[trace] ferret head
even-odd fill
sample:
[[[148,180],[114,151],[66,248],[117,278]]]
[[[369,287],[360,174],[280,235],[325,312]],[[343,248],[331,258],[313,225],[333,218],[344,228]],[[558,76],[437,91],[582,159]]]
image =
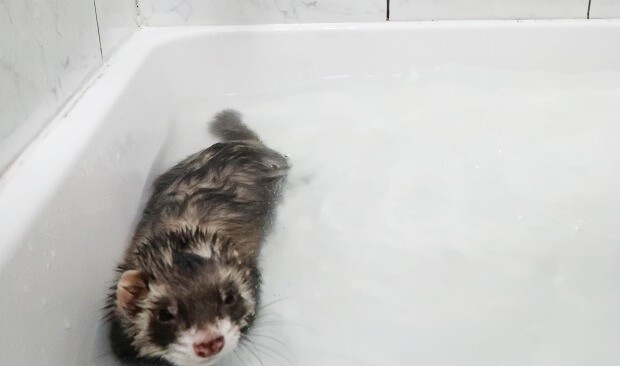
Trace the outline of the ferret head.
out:
[[[164,359],[178,366],[211,365],[235,349],[246,328],[250,325],[256,311],[258,276],[255,266],[242,263],[228,241],[228,250],[217,238],[201,235],[195,243],[196,234],[180,238],[180,233],[153,239],[146,245],[140,246],[132,257],[136,259],[131,268],[124,268],[116,287],[114,307],[115,317],[137,357],[144,358]]]

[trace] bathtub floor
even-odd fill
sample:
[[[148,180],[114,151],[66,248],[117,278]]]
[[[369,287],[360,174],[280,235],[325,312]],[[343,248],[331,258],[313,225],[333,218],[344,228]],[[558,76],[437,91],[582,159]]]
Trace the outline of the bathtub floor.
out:
[[[290,156],[294,166],[273,234],[264,249],[264,310],[252,337],[255,341],[226,364],[250,366],[473,365],[618,365],[620,337],[620,169],[608,169],[620,165],[620,75],[609,73],[569,75],[534,71],[520,72],[446,66],[391,75],[370,75],[359,78],[339,74],[297,87],[250,95],[227,91],[227,95],[183,100],[161,160],[161,169],[213,142],[206,134],[206,121],[224,106],[238,108],[269,145]]]

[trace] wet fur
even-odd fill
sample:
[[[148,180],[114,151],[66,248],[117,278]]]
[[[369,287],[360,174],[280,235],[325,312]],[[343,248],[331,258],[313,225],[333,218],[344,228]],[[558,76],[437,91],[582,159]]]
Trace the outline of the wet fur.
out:
[[[122,262],[118,267],[119,274],[129,270],[140,270],[149,286],[149,294],[139,305],[153,312],[165,305],[165,299],[173,299],[180,315],[173,324],[163,325],[153,320],[146,310],[134,319],[117,306],[116,292],[112,291],[107,301],[108,317],[111,323],[110,338],[113,350],[121,360],[138,365],[169,365],[162,357],[162,349],[172,342],[175,332],[224,315],[228,316],[245,330],[252,324],[259,301],[260,274],[257,261],[261,244],[267,232],[289,166],[286,158],[265,146],[254,132],[243,124],[238,113],[228,110],[219,114],[210,125],[211,131],[223,141],[190,156],[159,177],[153,185],[153,191]],[[222,292],[237,291],[243,300],[233,307],[224,306],[219,299]]]

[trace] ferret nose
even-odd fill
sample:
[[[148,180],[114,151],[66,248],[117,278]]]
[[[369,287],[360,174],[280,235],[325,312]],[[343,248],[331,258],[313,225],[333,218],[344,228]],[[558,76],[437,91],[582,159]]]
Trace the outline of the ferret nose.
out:
[[[219,336],[211,340],[200,343],[194,343],[193,347],[195,352],[198,357],[205,358],[213,356],[219,353],[223,348],[225,344],[224,336]]]

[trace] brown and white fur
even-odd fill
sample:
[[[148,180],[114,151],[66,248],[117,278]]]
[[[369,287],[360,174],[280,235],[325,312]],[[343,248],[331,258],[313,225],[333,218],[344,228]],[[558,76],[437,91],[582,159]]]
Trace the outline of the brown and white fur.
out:
[[[210,126],[211,131],[223,141],[186,158],[156,180],[152,194],[122,262],[118,267],[119,276],[108,301],[112,349],[122,361],[143,365],[211,365],[233,350],[255,317],[259,299],[260,274],[257,262],[261,244],[267,232],[280,190],[289,168],[287,158],[265,146],[254,132],[245,126],[237,112],[227,110],[218,114]]]

